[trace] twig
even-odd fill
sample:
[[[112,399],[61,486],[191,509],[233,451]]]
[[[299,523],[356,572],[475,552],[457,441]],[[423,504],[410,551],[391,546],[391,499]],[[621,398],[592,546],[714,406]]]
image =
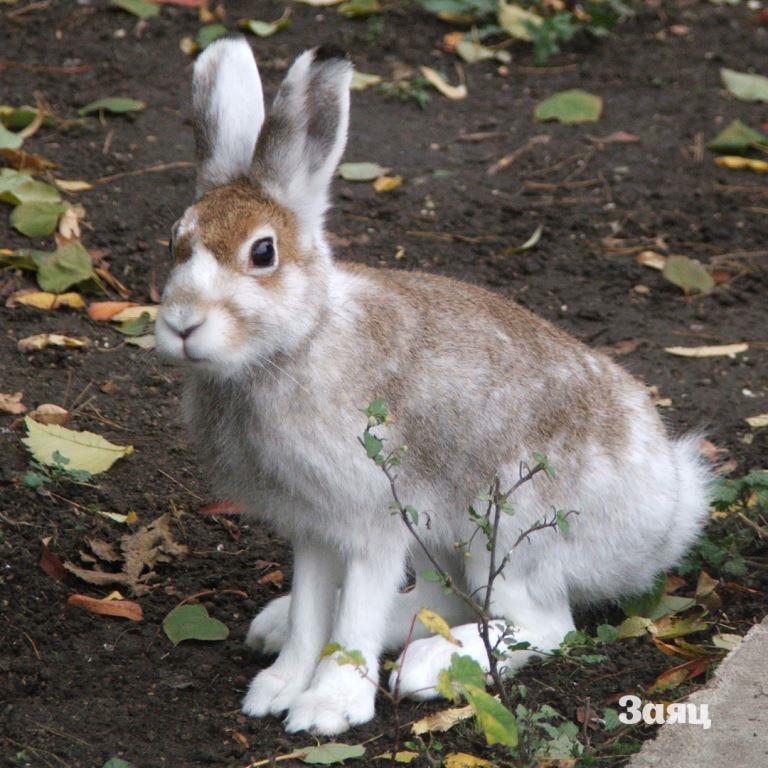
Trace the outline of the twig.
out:
[[[191,496],[197,500],[202,502],[204,499],[178,480],[160,468],[158,466],[157,471],[173,482],[179,486],[184,490]]]
[[[21,16],[34,11],[47,9],[51,5],[51,0],[38,0],[20,8],[10,11],[5,14],[5,19],[15,19]]]
[[[494,175],[500,171],[506,169],[522,155],[537,145],[549,143],[550,137],[547,133],[533,137],[521,147],[501,158],[488,168],[486,172],[487,175]]]
[[[760,526],[758,525],[742,512],[738,512],[737,515],[741,521],[745,523],[749,527],[758,535],[758,537],[764,540],[768,540],[768,531]]]
[[[192,161],[177,161],[166,163],[159,163],[145,168],[122,172],[97,179],[92,183],[99,184],[103,184],[112,182],[119,179],[150,173],[154,173],[183,168],[187,168],[193,166]]]

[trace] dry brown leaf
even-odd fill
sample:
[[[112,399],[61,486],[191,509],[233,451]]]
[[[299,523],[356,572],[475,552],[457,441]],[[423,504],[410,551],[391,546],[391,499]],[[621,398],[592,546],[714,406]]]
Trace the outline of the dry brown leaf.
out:
[[[24,353],[34,351],[41,350],[49,346],[54,346],[74,348],[86,348],[91,342],[87,339],[80,339],[55,333],[43,333],[24,338],[18,341],[17,346],[20,352]]]
[[[48,292],[25,289],[16,292],[10,296],[6,302],[6,306],[12,308],[18,305],[30,306],[44,310],[53,310],[61,307],[76,309],[80,309],[84,308],[85,304],[81,295],[75,292],[71,292],[59,294]]]
[[[70,412],[58,405],[49,403],[45,403],[40,405],[29,413],[29,417],[38,422],[44,424],[51,424],[64,425],[70,420],[71,416]]]
[[[279,588],[282,587],[284,580],[284,575],[282,569],[269,572],[260,578],[257,583],[261,586],[265,586],[271,584]]]
[[[661,271],[664,269],[667,260],[665,256],[654,251],[650,250],[644,250],[636,258],[637,264]]]
[[[59,219],[56,240],[58,247],[62,247],[73,241],[79,241],[81,236],[80,221],[85,215],[85,209],[79,204],[74,206],[68,206]]]
[[[106,598],[102,600],[80,594],[73,594],[67,600],[68,605],[82,608],[92,613],[117,617],[124,618],[134,621],[141,621],[143,618],[143,611],[140,605],[134,601]]]
[[[412,732],[416,735],[421,735],[428,732],[443,732],[448,730],[458,723],[473,716],[473,711],[472,706],[468,705],[463,707],[455,707],[446,709],[427,716],[413,723],[411,727]]]
[[[88,310],[88,314],[91,320],[98,321],[109,321],[120,312],[131,307],[137,306],[135,302],[119,301],[103,301],[101,302],[94,302],[89,305]]]
[[[43,171],[58,167],[57,164],[39,155],[27,152],[22,149],[0,149],[0,155],[12,169],[20,170]]]
[[[67,180],[54,178],[54,184],[61,190],[69,193],[73,193],[90,190],[94,187],[88,182],[77,180]]]
[[[673,347],[665,348],[665,352],[678,356],[696,358],[704,358],[722,356],[733,357],[748,350],[749,346],[747,343],[733,343],[735,344],[707,346],[687,347]]]
[[[425,79],[437,90],[443,95],[452,100],[461,100],[466,98],[468,94],[466,84],[462,83],[458,85],[451,85],[438,73],[434,69],[421,65],[420,70]]]
[[[65,569],[58,557],[51,552],[49,548],[51,537],[46,537],[41,540],[42,549],[39,564],[41,568],[47,575],[55,580],[60,581],[65,579],[67,574]]]
[[[21,401],[23,397],[23,392],[21,391],[12,394],[0,393],[0,411],[15,415],[21,414],[26,412],[27,408]]]

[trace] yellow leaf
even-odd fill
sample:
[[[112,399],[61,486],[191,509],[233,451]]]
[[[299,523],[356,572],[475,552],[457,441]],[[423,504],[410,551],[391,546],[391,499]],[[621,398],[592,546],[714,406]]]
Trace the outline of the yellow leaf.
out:
[[[94,187],[88,182],[77,180],[67,180],[54,178],[54,183],[61,191],[72,193],[90,190]]]
[[[394,759],[395,763],[402,763],[409,764],[415,759],[419,757],[419,753],[417,752],[406,750],[395,752]],[[386,752],[373,757],[374,760],[392,760],[392,752]]]
[[[47,465],[56,465],[53,453],[57,453],[70,461],[65,465],[67,470],[81,470],[96,474],[106,471],[119,459],[132,453],[133,447],[113,444],[97,434],[72,430],[56,425],[42,425],[25,416],[27,436],[22,440],[36,460]]]
[[[429,732],[443,732],[448,730],[456,724],[473,716],[473,709],[471,705],[461,707],[454,707],[443,710],[427,716],[413,723],[411,727],[412,732],[416,735],[420,735]]]
[[[417,617],[427,630],[434,634],[438,634],[454,645],[461,646],[461,643],[451,634],[450,627],[446,621],[437,613],[427,608],[423,608],[418,611]]]
[[[443,95],[452,100],[461,100],[466,98],[468,94],[466,86],[464,83],[455,86],[450,84],[440,75],[434,69],[421,65],[420,70],[425,79]]]
[[[673,347],[665,348],[665,352],[678,356],[696,358],[701,358],[721,356],[733,357],[738,354],[745,352],[749,348],[747,343],[736,343],[734,344],[709,346],[687,347]]]
[[[20,352],[24,353],[43,349],[49,346],[57,346],[75,348],[83,348],[88,346],[90,342],[86,339],[79,339],[55,333],[43,333],[24,338],[18,341],[17,346]]]
[[[350,85],[350,89],[354,91],[361,91],[378,84],[382,82],[382,77],[376,74],[360,72],[355,69]]]
[[[102,599],[102,601],[122,600],[126,598],[117,590],[114,590]]]
[[[768,427],[768,413],[765,413],[746,418],[745,420],[751,428],[756,429],[766,427]]]
[[[715,163],[720,167],[736,170],[746,169],[762,173],[768,173],[768,162],[766,161],[738,156],[723,156],[715,158]]]
[[[637,263],[643,266],[658,270],[663,270],[667,260],[665,256],[651,250],[647,250],[641,252],[637,257]]]
[[[33,307],[44,310],[51,310],[63,307],[78,309],[84,308],[85,304],[81,295],[74,292],[56,294],[49,292],[34,291],[30,292],[20,291],[9,297],[9,305],[20,304]]]
[[[528,28],[528,24],[539,27],[543,22],[543,19],[536,14],[517,5],[511,3],[507,3],[501,0],[498,16],[500,26],[512,37],[516,39],[531,42],[532,38],[531,34]]]
[[[446,768],[493,768],[494,764],[489,760],[466,753],[457,753],[453,752],[446,755],[443,766]]]
[[[401,185],[403,181],[402,176],[388,176],[384,175],[376,179],[373,184],[375,191],[380,193],[392,191]]]

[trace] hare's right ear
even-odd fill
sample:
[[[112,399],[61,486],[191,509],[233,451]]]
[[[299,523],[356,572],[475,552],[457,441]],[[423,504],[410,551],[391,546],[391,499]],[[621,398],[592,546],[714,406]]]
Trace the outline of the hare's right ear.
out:
[[[197,196],[212,187],[229,183],[240,177],[248,177],[258,135],[264,120],[265,112],[261,80],[251,48],[243,38],[229,38],[214,42],[200,55],[195,64],[193,78],[193,108],[197,164]]]

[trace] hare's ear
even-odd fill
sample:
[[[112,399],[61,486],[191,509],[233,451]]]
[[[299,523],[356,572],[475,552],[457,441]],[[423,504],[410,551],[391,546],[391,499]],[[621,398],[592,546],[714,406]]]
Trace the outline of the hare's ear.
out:
[[[346,144],[349,115],[349,90],[353,67],[344,53],[336,49],[322,47],[306,51],[296,59],[281,85],[258,140],[253,161],[253,178],[266,192],[296,215],[305,241],[322,242],[323,217],[328,205],[328,194],[331,181]]]
[[[243,38],[229,38],[212,43],[195,62],[193,78],[193,106],[197,164],[197,194],[201,194],[211,187],[226,184],[238,178],[248,176],[258,135],[264,120],[264,103],[260,76],[251,48]]]

